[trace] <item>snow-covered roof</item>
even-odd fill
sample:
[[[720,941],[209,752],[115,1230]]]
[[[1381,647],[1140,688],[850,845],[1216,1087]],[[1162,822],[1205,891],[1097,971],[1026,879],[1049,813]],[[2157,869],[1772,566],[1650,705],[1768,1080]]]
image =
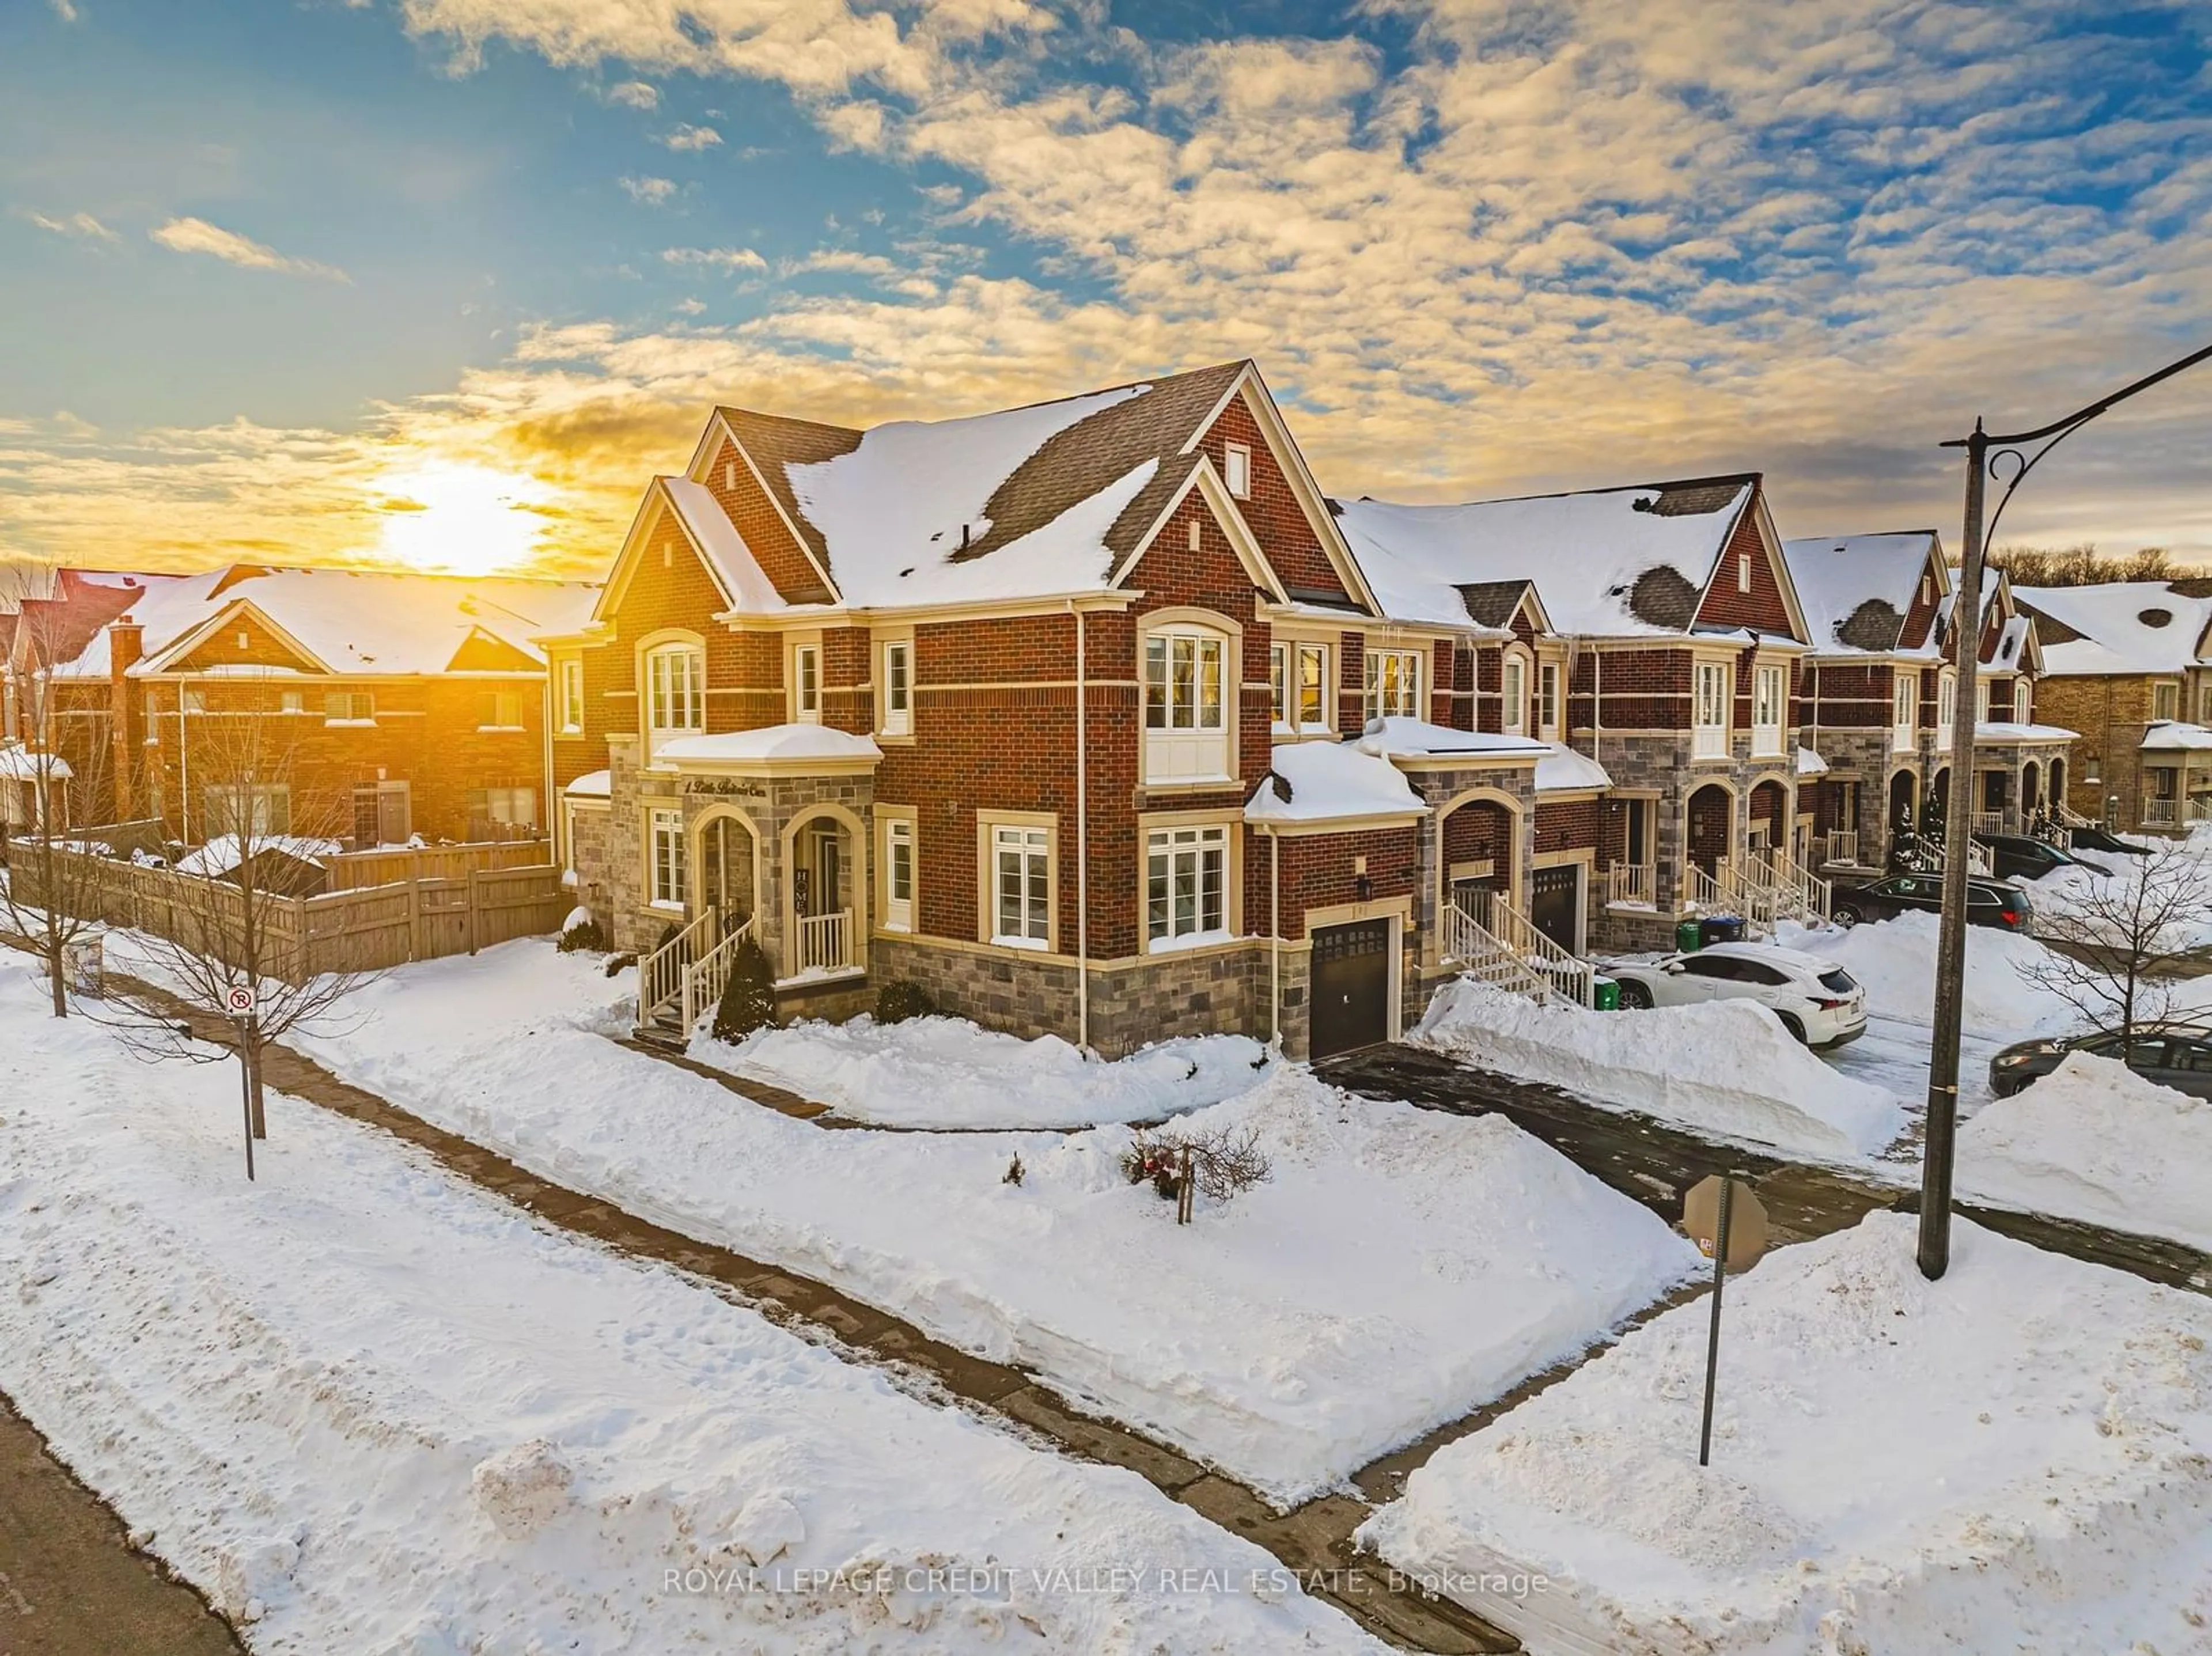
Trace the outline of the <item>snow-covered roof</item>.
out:
[[[567,796],[574,798],[610,798],[611,792],[611,771],[601,769],[580,775],[572,780],[564,790]]]
[[[1037,404],[951,421],[891,422],[864,432],[726,407],[716,411],[817,562],[848,607],[886,607],[1030,597],[1102,590],[1204,462],[1193,440],[1251,367],[1241,361]]]
[[[1830,767],[1824,757],[1816,751],[1801,745],[1796,750],[1796,772],[1798,776],[1816,776],[1828,773]]]
[[[1365,500],[1340,501],[1338,524],[1387,614],[1401,620],[1469,624],[1471,618],[1458,588],[1515,579],[1531,579],[1557,632],[1602,638],[1687,632],[1711,573],[1755,487],[1756,478],[1744,476],[1445,506],[1418,506]]]
[[[588,617],[597,591],[591,584],[508,578],[485,578],[330,568],[265,568],[236,566],[186,576],[138,575],[141,591],[116,619],[143,627],[141,671],[237,604],[246,603],[325,670],[347,677],[441,674],[471,638],[486,635],[534,662],[544,659],[532,637],[573,631]],[[106,677],[110,663],[110,635],[103,629],[60,672],[66,676]]]
[[[1537,793],[1608,789],[1613,786],[1608,773],[1595,761],[1561,744],[1552,743],[1534,768],[1534,786]]]
[[[659,479],[678,515],[732,597],[734,610],[748,613],[779,611],[790,607],[763,570],[728,516],[708,488],[687,477],[677,476]]]
[[[741,731],[679,737],[659,743],[653,753],[655,765],[677,768],[740,763],[880,761],[883,752],[872,738],[813,723],[790,723]]]
[[[2078,586],[2014,589],[2014,600],[2048,622],[2039,629],[2044,665],[2046,675],[2092,676],[2178,674],[2196,662],[2198,644],[2212,618],[2212,597],[2193,597],[2161,582],[2112,582]]]
[[[67,780],[73,777],[74,772],[65,759],[58,754],[33,750],[19,745],[0,747],[0,777],[13,780]]]
[[[1408,717],[1394,716],[1370,719],[1356,743],[1361,751],[1383,757],[1434,757],[1457,755],[1517,754],[1535,761],[1552,750],[1549,743],[1522,736],[1462,731]]]
[[[2005,622],[1987,665],[1994,669],[2014,670],[2022,666],[2027,644],[2035,625],[2031,616],[2016,614]]]
[[[179,858],[174,867],[180,873],[213,878],[235,870],[241,858],[242,850],[240,836],[226,834]],[[343,845],[336,840],[269,834],[255,836],[250,845],[254,857],[272,852],[320,865],[321,858],[342,853]]]
[[[2078,739],[2078,732],[2065,728],[2032,723],[1996,721],[1978,723],[1975,728],[1976,740],[1999,743],[2045,743],[2069,742]]]
[[[2175,721],[2157,721],[2148,727],[2140,744],[2143,750],[2212,750],[2212,730],[2195,724]]]
[[[1423,814],[1426,809],[1401,772],[1384,756],[1364,750],[1362,743],[1316,742],[1279,745],[1273,749],[1270,773],[1264,777],[1245,808],[1245,819],[1250,822],[1285,823]]]
[[[1784,554],[1815,650],[1822,653],[1893,653],[1905,647],[1911,653],[1933,657],[1940,653],[1930,633],[1911,646],[1905,646],[1902,630],[1931,561],[1941,567],[1938,536],[1932,530],[1795,538],[1784,543]]]

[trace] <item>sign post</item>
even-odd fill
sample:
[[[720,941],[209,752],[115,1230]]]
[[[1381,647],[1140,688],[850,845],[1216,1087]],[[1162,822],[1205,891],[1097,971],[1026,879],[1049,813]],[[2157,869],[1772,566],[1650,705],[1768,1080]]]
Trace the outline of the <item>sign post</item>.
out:
[[[1745,1174],[1739,1170],[1726,1176],[1711,1175],[1692,1188],[1685,1197],[1683,1229],[1714,1262],[1714,1275],[1698,1462],[1701,1467],[1709,1465],[1724,1280],[1729,1267],[1744,1268],[1755,1262],[1767,1245],[1767,1217]]]
[[[237,1038],[237,1050],[240,1063],[242,1106],[246,1129],[246,1168],[250,1183],[255,1180],[252,1126],[251,1059],[248,1046],[250,1022],[258,1004],[257,992],[252,985],[233,985],[225,992],[225,1008],[233,1019]]]

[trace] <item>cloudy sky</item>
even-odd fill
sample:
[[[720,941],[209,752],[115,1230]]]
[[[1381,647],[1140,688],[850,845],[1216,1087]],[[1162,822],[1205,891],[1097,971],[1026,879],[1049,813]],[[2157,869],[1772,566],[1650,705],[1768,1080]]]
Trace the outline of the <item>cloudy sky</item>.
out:
[[[1937,443],[1972,422],[2038,424],[2212,337],[2212,5],[1891,0],[5,0],[0,6],[0,551],[161,568],[243,557],[602,568],[650,473],[679,469],[713,400],[850,423],[968,413],[1240,355],[1259,359],[1328,489],[1434,500],[1737,470],[1764,469],[1785,533],[1957,525],[1959,476]],[[2021,492],[2007,538],[2212,552],[2212,366],[2073,439]]]

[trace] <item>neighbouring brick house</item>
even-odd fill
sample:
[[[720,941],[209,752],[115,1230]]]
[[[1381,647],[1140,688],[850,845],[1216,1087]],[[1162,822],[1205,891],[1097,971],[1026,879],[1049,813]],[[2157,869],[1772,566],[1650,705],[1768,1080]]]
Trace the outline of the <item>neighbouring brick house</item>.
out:
[[[239,795],[210,787],[209,759],[249,719],[280,740],[264,745],[274,774],[252,798],[259,833],[312,833],[362,845],[543,832],[550,766],[545,662],[534,634],[573,629],[588,612],[597,589],[573,583],[236,565],[188,576],[64,571],[50,597],[24,601],[15,625],[6,673],[10,735],[26,751],[48,741],[75,776],[68,812],[74,825],[158,817],[172,838],[196,843],[232,830]],[[30,719],[31,698],[50,693],[52,717]]]
[[[2039,716],[2079,732],[2070,774],[2051,789],[2080,816],[2125,830],[2179,831],[2196,821],[2212,820],[2212,582],[2191,579],[2172,582],[2111,582],[2071,587],[2021,589],[2020,605],[2035,617],[2045,669],[2035,695]]]
[[[1666,946],[1681,914],[1735,904],[1744,879],[1799,881],[1790,854],[1798,782],[1798,669],[1809,638],[1756,473],[1465,505],[1431,507],[1346,500],[1339,507],[1348,542],[1390,614],[1441,620],[1459,604],[1470,620],[1501,624],[1510,635],[1502,647],[1480,649],[1468,704],[1479,730],[1535,741],[1540,755],[1458,800],[1440,798],[1450,879],[1497,888],[1551,936],[1617,949]],[[1458,816],[1483,812],[1515,846],[1514,859],[1461,855]]]

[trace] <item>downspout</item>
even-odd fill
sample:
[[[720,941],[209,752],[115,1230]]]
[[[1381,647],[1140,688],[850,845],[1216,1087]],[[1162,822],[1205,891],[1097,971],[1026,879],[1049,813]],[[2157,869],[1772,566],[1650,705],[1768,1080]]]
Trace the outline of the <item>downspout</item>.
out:
[[[1077,700],[1075,726],[1078,913],[1077,918],[1079,1049],[1089,1053],[1088,1018],[1087,667],[1085,612],[1069,599],[1069,609],[1074,621]]]
[[[183,680],[178,681],[179,755],[179,797],[180,835],[184,844],[191,844],[189,825],[189,801],[190,798],[186,734],[185,688]]]
[[[1271,971],[1270,1047],[1278,1053],[1281,1052],[1280,1011],[1279,836],[1272,825],[1266,830],[1270,842],[1271,889],[1270,895]]]

